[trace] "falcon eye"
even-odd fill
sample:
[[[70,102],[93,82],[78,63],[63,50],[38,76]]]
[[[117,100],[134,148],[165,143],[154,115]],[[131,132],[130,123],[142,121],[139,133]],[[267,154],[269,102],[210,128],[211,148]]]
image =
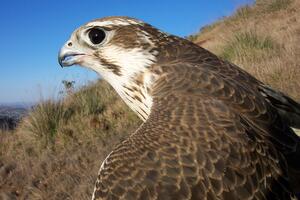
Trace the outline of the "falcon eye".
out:
[[[100,29],[95,28],[91,28],[93,29],[89,29],[91,30],[89,31],[88,36],[91,42],[96,45],[101,43],[105,38],[106,35],[104,31]]]

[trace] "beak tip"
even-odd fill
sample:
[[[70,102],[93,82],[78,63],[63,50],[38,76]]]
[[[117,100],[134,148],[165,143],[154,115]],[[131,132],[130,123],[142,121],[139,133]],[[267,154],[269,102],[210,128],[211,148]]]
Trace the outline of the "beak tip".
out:
[[[62,61],[63,60],[62,51],[60,50],[58,54],[58,62],[61,68],[63,68],[64,67]]]
[[[62,60],[59,56],[58,61],[58,62],[61,68],[65,67],[64,66],[62,62]]]

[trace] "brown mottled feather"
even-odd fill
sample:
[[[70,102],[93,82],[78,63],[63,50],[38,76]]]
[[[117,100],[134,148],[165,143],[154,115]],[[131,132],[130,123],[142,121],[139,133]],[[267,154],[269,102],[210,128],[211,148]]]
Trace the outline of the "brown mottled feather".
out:
[[[154,101],[151,113],[146,122],[133,134],[126,140],[116,147],[104,163],[96,184],[95,199],[156,199],[160,200],[207,199],[276,199],[280,200],[291,199],[293,192],[289,184],[288,165],[286,155],[294,152],[298,141],[292,131],[283,123],[274,109],[264,98],[258,90],[260,82],[234,65],[225,62],[203,49],[195,46],[186,41],[178,40],[173,46],[164,46],[158,65],[154,66],[152,70],[161,75],[152,89],[152,93]]]

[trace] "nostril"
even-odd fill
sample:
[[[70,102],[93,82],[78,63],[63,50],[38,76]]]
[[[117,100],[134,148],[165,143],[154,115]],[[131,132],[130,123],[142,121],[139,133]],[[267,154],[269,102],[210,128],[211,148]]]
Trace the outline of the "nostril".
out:
[[[72,46],[72,42],[68,42],[67,46],[68,45],[70,48]]]

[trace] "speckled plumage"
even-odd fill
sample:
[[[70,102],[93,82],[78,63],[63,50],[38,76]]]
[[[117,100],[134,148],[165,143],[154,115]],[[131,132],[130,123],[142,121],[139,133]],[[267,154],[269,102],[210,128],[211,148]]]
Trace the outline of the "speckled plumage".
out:
[[[105,160],[102,165],[97,178],[93,199],[164,200],[179,200],[198,199],[205,200],[224,199],[228,200],[243,199],[268,199],[289,200],[299,190],[300,164],[296,161],[299,154],[299,139],[294,133],[289,126],[297,126],[297,122],[283,118],[286,114],[278,111],[273,99],[283,99],[286,107],[293,106],[298,109],[298,104],[284,95],[266,86],[238,67],[221,59],[204,49],[184,39],[163,33],[147,24],[130,18],[117,17],[98,20],[108,24],[107,28],[116,32],[106,45],[116,45],[128,50],[135,48],[140,48],[146,53],[154,53],[150,63],[128,76],[128,81],[117,86],[112,83],[123,99],[130,98],[127,103],[133,108],[133,104],[142,109],[134,110],[140,112],[148,107],[144,114],[140,114],[144,122],[136,132],[131,135],[114,149]],[[103,72],[96,67],[106,68],[114,76],[125,76],[126,70],[106,54],[105,60],[101,65],[93,66],[93,70]],[[93,54],[95,60],[100,60],[104,50],[100,47]],[[117,74],[111,67],[115,65],[120,68]],[[114,25],[114,20],[118,21],[119,25]],[[105,77],[109,83],[113,80]],[[151,98],[147,103],[146,98]]]

